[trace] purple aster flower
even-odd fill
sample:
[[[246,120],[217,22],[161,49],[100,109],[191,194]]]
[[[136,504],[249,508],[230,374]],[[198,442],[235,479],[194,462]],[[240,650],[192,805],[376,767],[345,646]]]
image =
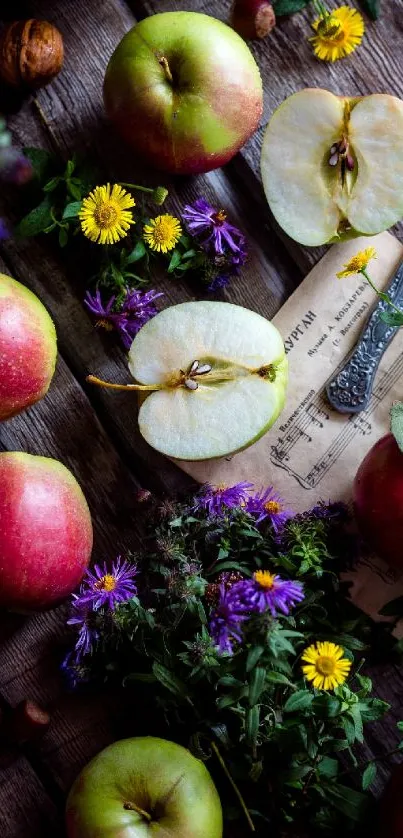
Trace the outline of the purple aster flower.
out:
[[[75,662],[80,661],[82,657],[88,654],[92,651],[93,646],[99,636],[93,625],[92,610],[87,606],[82,606],[81,598],[83,591],[81,589],[79,594],[73,594],[73,608],[72,615],[66,624],[74,626],[78,631],[78,637],[75,646]]]
[[[257,524],[266,519],[269,519],[275,533],[279,532],[289,518],[293,517],[293,513],[285,507],[283,499],[275,492],[273,487],[271,486],[264,490],[262,489],[257,493],[248,498],[246,506],[246,511],[255,518]]]
[[[104,606],[113,610],[118,603],[124,602],[136,595],[138,589],[133,579],[137,574],[137,569],[127,561],[122,562],[119,556],[112,565],[112,570],[108,571],[106,563],[101,567],[95,564],[94,571],[88,570],[79,593],[75,601],[75,607],[81,609],[90,608],[95,611]]]
[[[93,296],[87,291],[84,303],[91,313],[98,318],[96,325],[111,331],[115,330],[119,332],[123,345],[128,349],[137,333],[146,322],[158,313],[155,304],[155,300],[164,294],[153,291],[144,292],[126,288],[126,297],[120,304],[118,310],[115,309],[116,295],[112,296],[104,305],[98,288]]]
[[[69,652],[64,659],[60,667],[61,670],[67,683],[67,687],[71,690],[75,690],[79,685],[88,682],[89,678],[87,669],[75,660],[73,653]]]
[[[226,214],[222,209],[218,210],[213,207],[203,198],[199,198],[191,205],[186,205],[183,210],[182,217],[188,230],[192,235],[201,240],[201,244],[207,249],[220,256],[231,252],[234,264],[243,264],[246,257],[246,238],[239,229],[228,222]]]
[[[214,293],[223,288],[227,286],[230,281],[230,276],[226,275],[221,275],[219,274],[211,281],[207,288],[207,291]]]
[[[248,615],[247,609],[233,593],[235,586],[227,590],[224,585],[220,585],[220,598],[217,606],[211,616],[210,625],[210,633],[214,643],[217,647],[220,654],[228,653],[232,655],[234,642],[241,643],[242,639],[241,625]]]
[[[216,517],[225,514],[226,510],[246,505],[249,497],[249,490],[253,484],[244,481],[238,483],[231,487],[221,484],[217,486],[213,486],[208,483],[203,486],[200,493],[194,499],[193,511],[206,510],[210,517]]]
[[[278,576],[266,570],[259,570],[254,573],[253,578],[236,583],[231,589],[231,596],[246,609],[253,613],[263,613],[269,610],[274,618],[279,610],[285,614],[289,613],[290,608],[304,599],[303,587],[301,583],[282,579]]]
[[[0,178],[5,182],[21,186],[29,182],[33,176],[33,170],[31,162],[20,152],[14,148],[8,147],[0,151]]]
[[[0,218],[0,242],[3,241],[7,240],[10,236],[11,235],[10,230],[6,221],[2,218]]]

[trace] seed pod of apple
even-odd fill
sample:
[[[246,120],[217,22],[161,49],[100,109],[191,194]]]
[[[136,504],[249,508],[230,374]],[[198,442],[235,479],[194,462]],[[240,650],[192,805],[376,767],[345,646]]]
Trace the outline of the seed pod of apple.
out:
[[[263,38],[275,27],[276,21],[275,13],[272,5],[266,0],[235,0],[232,8],[230,22],[231,25],[239,35],[245,39],[259,39]]]
[[[62,36],[57,28],[47,21],[30,19],[10,23],[3,31],[0,37],[0,76],[2,80],[11,86],[31,89],[38,89],[48,84],[61,70],[64,57],[64,49]]]

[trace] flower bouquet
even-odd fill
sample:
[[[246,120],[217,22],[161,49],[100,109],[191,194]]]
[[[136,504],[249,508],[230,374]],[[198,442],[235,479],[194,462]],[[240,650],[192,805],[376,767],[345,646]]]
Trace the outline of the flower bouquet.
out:
[[[372,694],[372,682],[364,673],[364,655],[371,642],[371,624],[346,598],[347,587],[337,575],[354,561],[357,545],[346,508],[341,504],[319,505],[304,514],[293,515],[272,487],[258,492],[245,482],[229,487],[204,486],[190,501],[159,501],[144,491],[137,498],[148,518],[150,534],[143,551],[116,560],[110,569],[96,565],[73,598],[69,623],[76,633],[75,645],[64,660],[63,670],[73,688],[104,683],[118,684],[135,693],[135,706],[142,732],[166,736],[187,745],[199,757],[207,761],[222,796],[228,836],[253,833],[278,836],[330,835],[341,828],[351,831],[371,813],[370,796],[365,793],[376,777],[376,761],[362,764],[356,751],[364,741],[364,724],[382,718],[389,706]]]

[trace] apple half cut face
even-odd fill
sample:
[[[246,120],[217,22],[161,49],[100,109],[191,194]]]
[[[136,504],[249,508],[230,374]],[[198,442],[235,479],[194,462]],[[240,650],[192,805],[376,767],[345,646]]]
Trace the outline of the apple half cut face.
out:
[[[287,380],[287,363],[282,339],[277,329],[259,314],[235,305],[213,301],[185,303],[165,309],[142,327],[132,344],[129,354],[129,369],[135,380],[146,390],[152,390],[141,405],[139,412],[139,430],[150,445],[172,459],[201,460],[225,456],[251,445],[271,427],[284,406]]]
[[[374,235],[389,228],[403,217],[403,101],[393,96],[381,93],[359,98],[343,98],[321,89],[305,89],[289,97],[277,108],[268,124],[264,137],[261,158],[261,171],[264,189],[271,211],[280,225],[291,238],[305,245],[318,245],[355,235]]]

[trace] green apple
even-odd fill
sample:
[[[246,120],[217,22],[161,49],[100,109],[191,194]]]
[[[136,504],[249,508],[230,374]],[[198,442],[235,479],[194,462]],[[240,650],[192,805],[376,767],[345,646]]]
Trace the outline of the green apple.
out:
[[[68,797],[66,813],[67,838],[158,838],[222,838],[223,823],[220,800],[215,786],[205,765],[182,746],[162,739],[150,737],[139,737],[119,741],[108,747],[95,757],[84,769],[75,782]]]
[[[187,174],[205,172],[223,165],[235,154],[257,128],[262,112],[262,86],[259,71],[251,52],[240,36],[224,23],[204,14],[180,11],[156,14],[143,20],[127,33],[112,55],[105,75],[104,96],[107,112],[119,132],[135,151],[154,167],[174,173]]]
[[[389,228],[403,217],[403,101],[393,96],[381,93],[359,98],[340,97],[321,89],[305,89],[287,98],[274,113],[268,124],[264,137],[261,158],[261,171],[264,188],[269,205],[277,221],[290,237],[305,245],[318,245],[356,235],[374,235]]]
[[[140,406],[138,421],[141,433],[152,447],[174,459],[202,460],[225,456],[253,444],[273,425],[285,403],[288,367],[282,338],[273,324],[255,312],[225,302],[201,301],[185,303],[165,309],[145,324],[134,339],[129,352],[129,369],[137,383],[133,385],[107,385],[119,389],[138,390],[149,394]],[[89,380],[100,384],[105,383],[91,376]]]
[[[7,275],[0,274],[0,421],[10,418],[41,399],[47,392],[54,373],[57,354],[56,333],[52,319],[40,301],[29,289]]]

